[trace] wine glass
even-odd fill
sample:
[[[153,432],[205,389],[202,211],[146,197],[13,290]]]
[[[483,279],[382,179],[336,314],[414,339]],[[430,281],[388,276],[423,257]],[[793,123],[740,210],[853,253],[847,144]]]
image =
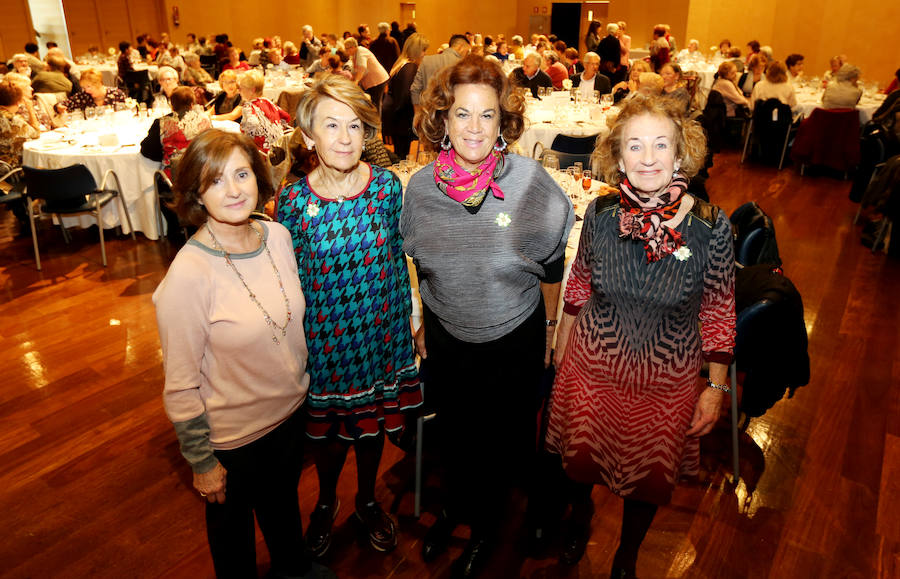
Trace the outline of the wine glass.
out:
[[[583,168],[583,163],[579,161],[573,164],[573,178],[576,183],[580,182],[582,178]]]
[[[552,175],[554,171],[559,171],[559,160],[557,156],[552,154],[547,154],[543,160],[543,165],[546,171]]]
[[[592,181],[592,175],[590,170],[583,170],[581,183],[583,191],[586,193],[591,189]]]

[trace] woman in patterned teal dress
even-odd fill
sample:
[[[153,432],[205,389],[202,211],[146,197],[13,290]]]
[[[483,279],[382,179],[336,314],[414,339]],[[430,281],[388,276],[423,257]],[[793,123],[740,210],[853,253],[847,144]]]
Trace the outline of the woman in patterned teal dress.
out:
[[[394,524],[375,499],[375,481],[383,447],[385,431],[396,432],[403,428],[403,411],[420,405],[422,400],[415,363],[409,320],[411,309],[409,279],[398,228],[402,199],[401,184],[391,172],[359,162],[365,140],[378,130],[379,116],[361,89],[347,79],[332,74],[307,90],[296,111],[305,146],[316,151],[318,165],[308,176],[281,192],[278,219],[291,231],[302,285],[308,301],[305,323],[310,353],[307,435],[313,440],[312,447],[319,480],[319,497],[307,531],[307,543],[316,556],[324,555],[330,544],[332,523],[339,507],[335,489],[350,445],[354,446],[358,469],[357,518],[365,527],[374,548],[384,552],[397,546]]]

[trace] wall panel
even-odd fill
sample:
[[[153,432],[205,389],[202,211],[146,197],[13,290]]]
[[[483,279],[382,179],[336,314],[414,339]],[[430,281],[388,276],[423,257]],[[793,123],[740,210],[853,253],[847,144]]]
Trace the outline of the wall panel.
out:
[[[0,55],[6,63],[15,53],[22,52],[26,43],[34,41],[34,37],[29,10],[26,0],[0,0],[0,40]]]

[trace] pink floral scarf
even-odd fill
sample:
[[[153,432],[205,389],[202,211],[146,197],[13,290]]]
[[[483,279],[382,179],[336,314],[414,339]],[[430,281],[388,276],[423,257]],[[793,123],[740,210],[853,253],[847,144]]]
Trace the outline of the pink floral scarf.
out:
[[[497,199],[504,199],[504,194],[494,180],[500,173],[504,165],[504,158],[500,152],[493,150],[479,167],[471,173],[462,167],[456,162],[452,150],[442,150],[434,164],[434,173],[435,183],[443,192],[456,201],[467,207],[477,207],[482,203],[489,189]]]
[[[619,237],[643,241],[648,263],[656,262],[666,255],[672,254],[685,244],[680,233],[664,223],[674,217],[678,212],[688,184],[683,175],[676,173],[666,191],[655,197],[642,197],[635,192],[626,178],[620,185]]]

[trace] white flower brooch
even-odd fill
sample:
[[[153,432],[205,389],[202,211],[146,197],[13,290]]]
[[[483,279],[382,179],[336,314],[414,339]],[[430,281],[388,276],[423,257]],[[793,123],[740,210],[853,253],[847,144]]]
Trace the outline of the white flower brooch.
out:
[[[316,203],[310,203],[307,205],[306,214],[310,217],[316,217],[320,211],[320,206]]]
[[[499,212],[494,222],[501,227],[508,227],[511,222],[511,218],[508,214],[504,212]]]
[[[674,257],[680,261],[686,261],[693,255],[689,247],[685,245],[683,245],[674,252],[673,253]]]

